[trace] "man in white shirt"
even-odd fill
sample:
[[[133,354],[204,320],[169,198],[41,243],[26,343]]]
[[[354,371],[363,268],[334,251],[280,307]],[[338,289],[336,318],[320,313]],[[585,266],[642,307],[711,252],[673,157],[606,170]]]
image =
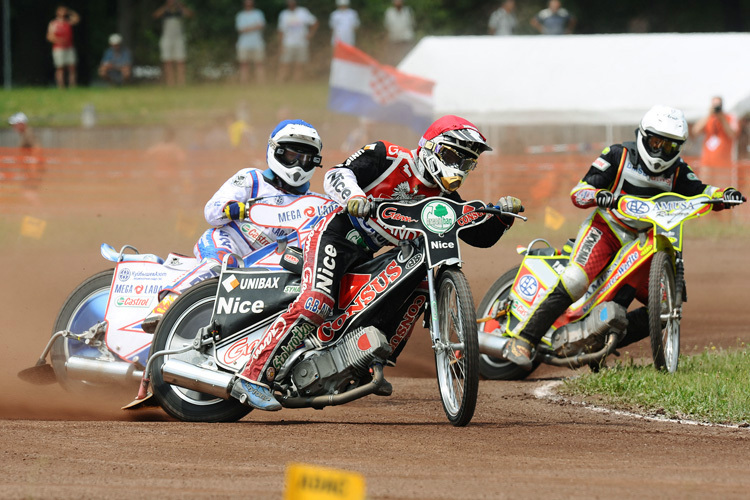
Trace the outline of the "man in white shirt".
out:
[[[488,32],[490,35],[501,36],[507,36],[512,35],[517,24],[517,20],[514,13],[515,7],[515,0],[504,0],[499,8],[492,13],[489,19],[488,26]]]
[[[240,68],[240,83],[247,83],[249,76],[249,69],[251,61],[255,66],[255,75],[257,83],[261,84],[265,82],[265,71],[264,67],[265,53],[265,45],[262,33],[266,23],[263,12],[255,8],[253,0],[244,0],[244,9],[237,14],[235,24],[239,37],[236,45],[237,57]]]
[[[394,65],[399,63],[410,49],[414,39],[414,27],[415,25],[414,16],[410,7],[404,5],[403,0],[393,0],[392,5],[386,10],[384,18],[384,23],[387,33],[387,48],[386,59],[389,63]]]
[[[278,30],[281,46],[280,65],[277,79],[279,83],[285,81],[289,74],[291,64],[294,64],[293,80],[297,82],[301,81],[303,69],[309,59],[309,41],[317,30],[319,24],[317,19],[307,8],[298,6],[296,0],[287,0],[287,8],[280,13],[278,23]]]
[[[350,3],[349,0],[336,0],[337,9],[332,12],[329,18],[329,25],[332,31],[332,38],[331,42],[334,46],[337,39],[347,44],[354,46],[356,38],[356,30],[360,25],[360,21],[357,12],[349,7]]]

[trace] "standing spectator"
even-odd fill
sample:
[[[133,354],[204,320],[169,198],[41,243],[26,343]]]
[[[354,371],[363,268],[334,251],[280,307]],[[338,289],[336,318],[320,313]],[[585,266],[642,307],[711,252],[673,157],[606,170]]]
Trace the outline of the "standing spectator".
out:
[[[80,22],[80,17],[75,11],[61,5],[56,8],[56,17],[49,23],[47,33],[47,40],[52,43],[52,53],[55,70],[55,77],[58,88],[65,88],[65,70],[67,67],[68,73],[68,83],[69,87],[75,87],[77,78],[76,75],[76,66],[77,60],[76,53],[73,41],[73,32],[72,27],[76,25]]]
[[[530,24],[543,35],[556,35],[571,34],[575,28],[576,22],[576,18],[569,13],[565,8],[562,8],[560,0],[549,0],[548,7],[539,12],[535,17],[531,19]]]
[[[337,9],[330,14],[329,21],[329,25],[332,31],[332,37],[331,42],[334,46],[337,39],[347,44],[354,46],[356,39],[356,31],[360,25],[359,17],[357,12],[349,7],[350,3],[349,0],[336,0]]]
[[[488,32],[490,35],[501,36],[507,36],[512,35],[517,24],[517,20],[514,13],[515,7],[515,0],[504,0],[499,8],[492,13],[489,19],[488,28]]]
[[[739,126],[736,116],[723,112],[723,101],[721,97],[716,96],[711,99],[711,108],[708,115],[702,118],[693,125],[692,132],[695,136],[704,134],[700,163],[701,167],[699,171],[700,176],[706,183],[713,178],[713,168],[729,167],[733,160],[734,143],[739,133]]]
[[[182,19],[194,16],[193,11],[184,5],[178,0],[167,0],[164,4],[153,13],[154,19],[162,19],[162,33],[159,43],[161,58],[163,64],[166,83],[170,86],[185,84],[186,44]]]
[[[387,51],[385,60],[394,65],[398,64],[410,49],[415,37],[414,31],[415,25],[414,16],[410,7],[404,5],[403,0],[393,0],[392,5],[386,10],[384,18],[384,25],[387,32]]]
[[[291,64],[294,64],[293,79],[297,82],[301,81],[303,70],[309,59],[309,41],[314,35],[319,25],[317,18],[306,8],[298,6],[296,0],[287,0],[287,8],[280,13],[278,21],[278,30],[281,46],[280,65],[277,77],[278,83],[286,80],[289,74]]]
[[[130,50],[122,45],[122,35],[115,33],[109,36],[109,47],[104,54],[98,70],[99,76],[105,80],[116,85],[121,85],[129,81],[131,76],[132,58]]]
[[[265,45],[263,37],[263,32],[266,22],[263,12],[255,7],[254,0],[244,0],[244,9],[236,15],[235,25],[239,35],[236,46],[238,63],[240,68],[240,83],[247,83],[249,79],[249,72],[250,62],[254,63],[255,78],[257,83],[261,84],[265,82],[265,70],[264,66],[265,56]]]

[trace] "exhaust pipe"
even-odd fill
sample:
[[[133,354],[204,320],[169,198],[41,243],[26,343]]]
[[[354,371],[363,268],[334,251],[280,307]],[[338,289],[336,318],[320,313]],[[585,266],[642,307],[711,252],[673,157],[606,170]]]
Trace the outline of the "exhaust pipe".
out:
[[[502,354],[503,349],[510,339],[506,337],[499,336],[482,332],[478,332],[478,336],[479,350],[480,354],[484,354],[498,358],[505,359]]]
[[[73,378],[90,382],[115,382],[126,384],[139,381],[143,375],[143,370],[137,370],[135,364],[118,361],[105,361],[77,356],[70,356],[65,363],[67,373]]]
[[[170,384],[225,399],[230,399],[231,384],[234,379],[234,374],[212,370],[205,369],[186,362],[171,358],[166,360],[162,366],[162,373],[164,381]]]

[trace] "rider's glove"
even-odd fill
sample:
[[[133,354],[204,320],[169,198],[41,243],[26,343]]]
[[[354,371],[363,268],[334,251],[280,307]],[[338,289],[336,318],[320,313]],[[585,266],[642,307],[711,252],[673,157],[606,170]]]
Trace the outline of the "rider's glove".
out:
[[[496,205],[497,208],[505,212],[516,214],[523,211],[523,207],[520,199],[510,196],[504,196],[499,199]]]
[[[346,207],[349,214],[355,217],[362,218],[370,216],[371,204],[366,197],[358,195],[359,196],[354,196],[348,199]]]
[[[737,190],[733,188],[728,188],[723,191],[722,197],[724,201],[737,202],[746,201],[746,198],[742,194],[742,193]],[[727,208],[730,208],[734,206],[734,204],[726,204]]]
[[[607,190],[598,190],[595,196],[595,199],[597,206],[603,209],[609,209],[613,208],[616,204],[616,199],[613,193]]]
[[[250,205],[251,204],[233,201],[227,204],[224,208],[223,211],[226,216],[227,217],[232,220],[243,220],[246,218]]]

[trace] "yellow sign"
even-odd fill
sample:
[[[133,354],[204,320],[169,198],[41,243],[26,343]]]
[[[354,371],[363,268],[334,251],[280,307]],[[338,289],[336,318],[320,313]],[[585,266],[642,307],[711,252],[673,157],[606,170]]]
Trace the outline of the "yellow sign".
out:
[[[36,218],[31,216],[24,216],[21,226],[21,236],[27,237],[35,239],[42,239],[46,226],[46,221],[41,219]]]
[[[559,212],[549,206],[545,208],[545,227],[549,228],[556,231],[556,230],[560,229],[565,221],[565,217]]]
[[[302,464],[289,464],[287,467],[284,500],[364,500],[366,492],[364,476],[358,473]]]

